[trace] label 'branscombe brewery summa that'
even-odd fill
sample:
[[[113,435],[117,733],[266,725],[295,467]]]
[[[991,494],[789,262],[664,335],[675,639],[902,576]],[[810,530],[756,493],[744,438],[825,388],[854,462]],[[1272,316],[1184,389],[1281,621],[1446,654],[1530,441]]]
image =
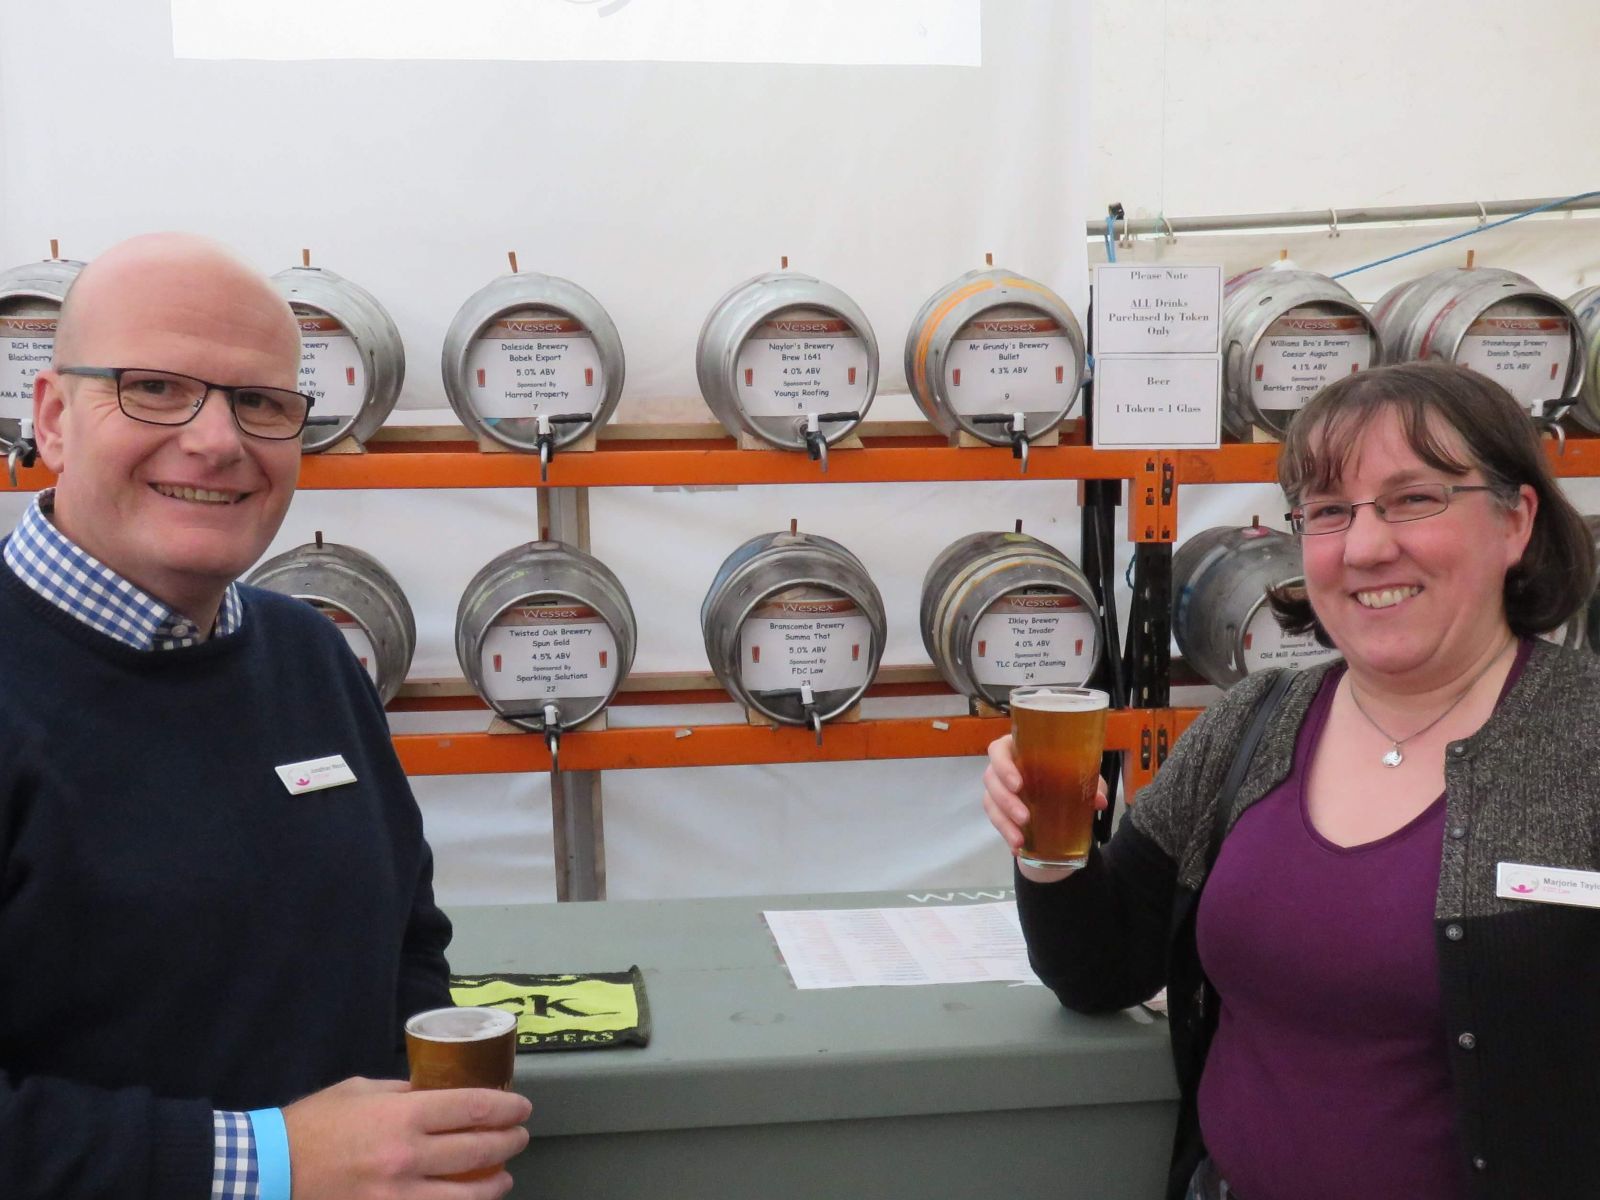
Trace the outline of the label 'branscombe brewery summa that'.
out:
[[[608,696],[618,675],[618,655],[614,632],[595,608],[579,603],[519,604],[503,612],[485,633],[481,645],[482,672],[487,696],[496,701],[525,701]]]
[[[1561,396],[1574,350],[1569,321],[1563,316],[1493,315],[1493,309],[1473,322],[1463,337],[1455,362],[1484,374],[1504,386],[1518,401],[1530,406]],[[1426,338],[1423,343],[1425,356],[1429,345]]]
[[[469,394],[479,415],[489,418],[510,418],[567,413],[594,413],[605,395],[601,357],[590,330],[571,316],[554,310],[533,308],[503,315],[490,323],[471,344],[466,355]]]
[[[1034,683],[1080,684],[1092,672],[1096,645],[1096,618],[1076,596],[1063,593],[1015,594],[1001,597],[974,623],[971,654],[975,681],[984,685],[1013,686]]]
[[[334,416],[347,417],[356,413],[363,403],[367,386],[366,369],[361,350],[355,339],[336,317],[293,304],[301,333],[301,357],[297,389],[311,396],[315,403],[314,414],[320,417]]]
[[[24,316],[0,316],[0,418],[18,419],[31,418],[33,410],[34,377],[51,363],[57,320],[54,315]]]
[[[1290,315],[1278,318],[1264,332],[1257,347],[1250,377],[1251,397],[1261,410],[1299,410],[1320,389],[1367,366],[1372,360],[1373,348],[1369,321],[1358,315]]]
[[[761,692],[795,689],[808,682],[816,692],[856,688],[868,681],[871,665],[871,621],[848,597],[815,595],[814,589],[798,589],[785,596],[777,597],[754,608],[741,627],[741,680],[750,691]]]
[[[954,410],[965,415],[997,413],[1055,413],[1069,405],[1079,384],[1075,350],[1055,318],[1017,305],[987,310],[961,327],[952,339],[944,361],[946,393]]]
[[[750,416],[799,416],[812,412],[858,412],[868,404],[868,348],[852,325],[834,313],[795,309],[778,313],[756,327],[740,346],[737,362],[738,402]]]

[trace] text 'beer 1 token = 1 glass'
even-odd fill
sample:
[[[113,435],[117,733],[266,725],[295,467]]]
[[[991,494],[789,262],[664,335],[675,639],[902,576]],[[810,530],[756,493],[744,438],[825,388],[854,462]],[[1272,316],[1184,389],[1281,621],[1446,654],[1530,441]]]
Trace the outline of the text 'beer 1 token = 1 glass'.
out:
[[[1091,838],[1110,697],[1103,690],[1043,685],[1012,689],[1009,698],[1016,760],[1022,777],[1021,798],[1030,813],[1018,859],[1022,864],[1042,868],[1079,868],[1086,863]]]

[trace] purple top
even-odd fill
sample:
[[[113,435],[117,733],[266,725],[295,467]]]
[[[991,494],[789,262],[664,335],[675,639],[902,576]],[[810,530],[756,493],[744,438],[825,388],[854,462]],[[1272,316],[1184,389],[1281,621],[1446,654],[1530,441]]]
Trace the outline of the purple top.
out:
[[[1247,1200],[1282,1197],[1374,1200],[1461,1200],[1467,1189],[1455,1136],[1454,1096],[1441,1001],[1434,921],[1445,811],[1443,795],[1407,825],[1379,841],[1341,848],[1315,832],[1307,810],[1304,784],[1340,678],[1343,665],[1329,670],[1299,732],[1290,777],[1243,813],[1229,834],[1202,894],[1196,931],[1201,962],[1222,999],[1218,1026],[1200,1085],[1199,1114],[1204,1140],[1223,1177]],[[1509,690],[1529,655],[1524,641],[1505,684]]]

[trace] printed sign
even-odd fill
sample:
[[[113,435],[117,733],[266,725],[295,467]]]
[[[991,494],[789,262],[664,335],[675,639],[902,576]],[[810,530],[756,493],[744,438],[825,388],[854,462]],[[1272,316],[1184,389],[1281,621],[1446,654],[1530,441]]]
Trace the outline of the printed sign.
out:
[[[849,597],[806,597],[777,598],[756,607],[740,629],[740,678],[752,693],[798,689],[802,683],[809,683],[815,692],[858,688],[868,680],[871,663],[872,633],[870,620]]]
[[[334,605],[313,601],[313,606],[336,626],[362,667],[373,681],[377,683],[377,656],[369,634],[351,613]]]
[[[1271,323],[1258,343],[1249,378],[1251,397],[1258,410],[1299,410],[1317,391],[1340,378],[1372,365],[1372,341],[1367,322],[1357,315],[1298,315],[1291,313]]]
[[[1091,436],[1095,448],[1215,448],[1221,440],[1221,374],[1220,323],[1222,304],[1222,268],[1217,265],[1124,266],[1100,263],[1095,269],[1095,400]]]
[[[1019,305],[990,310],[964,325],[953,338],[943,362],[945,393],[955,411],[964,415],[1024,412],[1055,414],[1064,411],[1074,398],[1079,383],[1071,344],[1055,319]]]
[[[618,656],[614,633],[594,608],[576,603],[531,604],[507,609],[484,634],[481,651],[481,672],[488,697],[502,702],[604,697],[610,693],[618,675]]]
[[[1540,414],[1544,403],[1561,397],[1573,352],[1568,320],[1563,317],[1505,316],[1484,316],[1474,322],[1463,337],[1455,362],[1484,374],[1504,386],[1518,401]]]
[[[1112,354],[1207,354],[1219,352],[1222,302],[1222,268],[1217,265],[1128,266],[1099,263],[1095,269],[1095,352],[1097,359]]]
[[[1096,374],[1094,443],[1097,448],[1144,448],[1159,447],[1214,448],[1220,445],[1220,408],[1221,360],[1219,355],[1196,356],[1126,356],[1097,359]]]
[[[1031,683],[1050,683],[1077,686],[1087,679],[1094,661],[1098,630],[1096,618],[1075,595],[1057,593],[1049,594],[1012,594],[999,599],[975,622],[971,648],[974,680],[983,685],[1013,686]]]
[[[301,360],[297,388],[314,399],[313,415],[348,417],[358,412],[366,395],[366,370],[360,349],[355,340],[336,318],[296,305],[295,309],[301,333]]]
[[[0,316],[0,418],[19,419],[32,417],[34,377],[51,362],[57,317],[47,316]]]
[[[1247,674],[1278,667],[1297,669],[1315,665],[1339,657],[1339,651],[1320,645],[1311,634],[1290,635],[1283,630],[1266,604],[1262,604],[1248,621],[1242,639],[1243,668]]]
[[[488,418],[520,418],[567,413],[594,413],[600,406],[606,390],[599,351],[588,328],[570,316],[550,309],[528,309],[504,315],[488,325],[470,345],[466,357],[468,394],[478,415]]]
[[[736,364],[739,402],[747,414],[759,417],[802,416],[811,412],[860,412],[866,404],[869,372],[866,345],[851,325],[836,314],[806,310],[784,310],[756,327],[741,345]]]

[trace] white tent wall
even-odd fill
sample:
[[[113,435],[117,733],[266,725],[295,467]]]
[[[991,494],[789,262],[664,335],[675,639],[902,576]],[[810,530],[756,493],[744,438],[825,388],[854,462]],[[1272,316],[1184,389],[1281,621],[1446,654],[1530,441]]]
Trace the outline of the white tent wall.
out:
[[[42,257],[52,236],[77,258],[145,228],[190,228],[218,236],[267,271],[297,262],[299,249],[373,291],[397,319],[410,355],[403,407],[439,408],[438,347],[455,308],[519,250],[522,267],[570,277],[596,294],[616,319],[630,362],[622,418],[706,416],[693,381],[692,348],[701,318],[726,287],[791,255],[791,264],[845,288],[873,319],[884,361],[877,416],[909,413],[900,365],[903,333],[922,298],[993,251],[997,261],[1052,283],[1083,313],[1082,223],[1118,199],[1136,216],[1550,196],[1595,187],[1600,165],[1581,102],[1598,17],[1584,0],[1556,0],[1520,23],[1480,0],[1451,6],[1449,24],[1367,0],[1325,5],[990,0],[983,7],[981,68],[601,62],[174,61],[166,0],[0,7],[0,266]],[[1007,859],[976,806],[980,761],[957,760],[607,773],[604,785],[609,895],[628,898],[889,887],[983,886],[1007,878]],[[742,539],[798,520],[858,552],[883,590],[890,618],[887,663],[926,661],[916,627],[917,593],[926,564],[956,535],[1013,521],[1078,556],[1072,485],[1035,483],[591,491],[593,550],[619,573],[640,615],[639,671],[704,669],[697,608],[717,564]],[[458,675],[450,630],[462,586],[489,557],[535,533],[531,491],[301,492],[270,554],[324,534],[373,552],[398,578],[419,614],[418,676]],[[553,897],[548,788],[542,775],[417,779],[446,903],[512,902]],[[1429,227],[1142,241],[1118,255],[1140,261],[1222,261],[1231,272],[1290,253],[1307,268],[1339,271],[1438,235]],[[1592,217],[1529,220],[1472,240],[1481,262],[1513,267],[1566,296],[1600,267]],[[1282,513],[1275,488],[1185,488],[1179,533]],[[1463,256],[1460,244],[1351,278],[1360,298]],[[731,719],[731,705],[692,711],[615,709],[616,722]],[[15,520],[25,498],[2,495],[0,528]],[[437,728],[442,718],[405,714],[397,729]]]

